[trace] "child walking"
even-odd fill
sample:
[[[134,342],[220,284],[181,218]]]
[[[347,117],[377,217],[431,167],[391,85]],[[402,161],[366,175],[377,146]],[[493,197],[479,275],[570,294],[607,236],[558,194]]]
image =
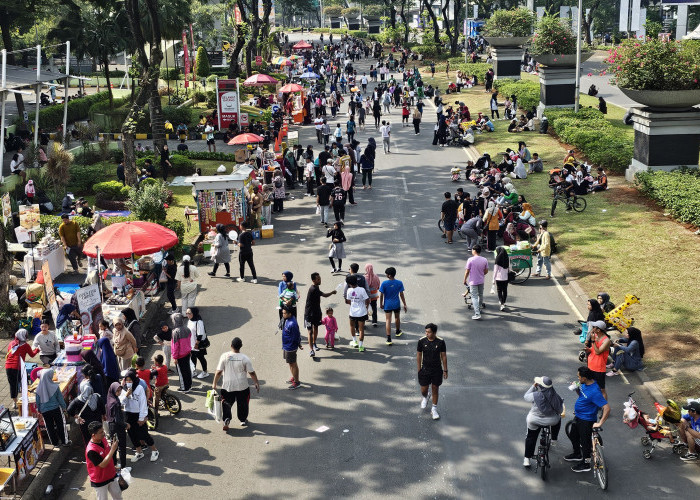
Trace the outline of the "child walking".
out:
[[[338,330],[337,320],[333,315],[333,308],[326,308],[326,317],[322,318],[322,323],[326,329],[325,340],[327,349],[334,349],[335,345],[335,335]]]

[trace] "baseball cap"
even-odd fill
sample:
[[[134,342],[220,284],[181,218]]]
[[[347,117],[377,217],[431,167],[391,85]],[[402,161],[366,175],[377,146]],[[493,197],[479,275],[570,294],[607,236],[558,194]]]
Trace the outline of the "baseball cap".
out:
[[[552,381],[549,377],[545,376],[540,376],[542,377],[535,377],[533,382],[545,388],[549,388],[552,387]]]
[[[696,412],[700,413],[700,402],[696,401],[693,401],[688,404],[681,407],[685,410],[692,410]]]
[[[599,329],[603,331],[607,330],[606,329],[606,325],[605,321],[600,320],[598,321],[593,322],[591,326]]]

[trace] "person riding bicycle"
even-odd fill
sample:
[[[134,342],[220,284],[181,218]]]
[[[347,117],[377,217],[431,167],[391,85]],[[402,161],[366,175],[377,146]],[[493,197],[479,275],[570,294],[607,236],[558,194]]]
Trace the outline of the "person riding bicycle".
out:
[[[569,436],[573,447],[573,452],[563,458],[567,461],[579,462],[570,468],[575,472],[586,472],[591,470],[592,434],[594,428],[600,428],[607,419],[610,413],[609,404],[603,396],[600,388],[594,379],[594,375],[589,368],[583,366],[578,368],[578,382],[575,389],[579,396],[574,406],[574,418]],[[602,416],[598,422],[598,410],[602,408]]]
[[[524,395],[525,400],[532,403],[532,407],[528,413],[526,420],[528,430],[525,442],[525,453],[523,466],[530,467],[530,459],[534,457],[535,448],[540,430],[543,427],[551,426],[551,439],[553,444],[557,441],[561,425],[561,415],[564,409],[563,399],[558,394],[554,388],[552,380],[546,376],[535,377],[533,384]]]

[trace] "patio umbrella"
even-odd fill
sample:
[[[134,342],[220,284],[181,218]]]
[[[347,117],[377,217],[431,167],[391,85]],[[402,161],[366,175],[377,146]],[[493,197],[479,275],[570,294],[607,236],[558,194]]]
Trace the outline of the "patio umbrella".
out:
[[[294,64],[291,60],[287,58],[282,56],[277,56],[279,57],[275,57],[272,61],[272,64],[280,66],[291,66]]]
[[[313,72],[304,72],[303,74],[299,76],[299,78],[308,79],[317,79],[321,77],[317,74]]]
[[[303,57],[297,54],[294,54],[289,57],[290,60],[295,61],[301,59],[303,59]]]
[[[294,45],[292,49],[299,50],[310,49],[313,47],[309,43],[303,40]]]
[[[290,84],[285,85],[278,90],[283,93],[288,93],[297,92],[303,90],[303,87],[297,84],[292,83]]]
[[[158,224],[144,221],[128,221],[109,225],[96,233],[86,241],[83,252],[90,257],[97,257],[97,246],[99,249],[100,255],[107,259],[125,258],[134,255],[145,255],[154,253],[163,249],[168,249],[178,244],[178,238],[175,232]]]
[[[244,133],[237,136],[230,140],[227,144],[230,145],[242,145],[263,142],[264,138],[258,135],[250,133]]]
[[[264,74],[256,74],[246,79],[243,83],[243,85],[250,86],[261,86],[279,83],[276,79],[268,75]]]

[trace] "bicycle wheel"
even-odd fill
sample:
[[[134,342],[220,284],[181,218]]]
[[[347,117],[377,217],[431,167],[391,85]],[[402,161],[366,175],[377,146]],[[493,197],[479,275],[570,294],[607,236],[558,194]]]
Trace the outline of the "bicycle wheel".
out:
[[[438,227],[440,230],[440,231],[444,233],[444,224],[442,219],[438,220]]]
[[[572,203],[572,207],[574,211],[579,212],[580,212],[584,211],[587,205],[586,199],[581,197],[575,197]]]
[[[555,198],[552,203],[551,210],[551,217],[554,217],[555,211],[557,204],[557,198]]]
[[[605,461],[603,453],[603,449],[602,445],[596,442],[595,447],[595,461],[593,465],[595,475],[602,490],[606,490],[608,485],[608,470]]]
[[[546,481],[548,472],[549,464],[548,454],[548,450],[543,450],[542,456],[540,458],[541,462],[540,467],[540,474],[543,481]]]
[[[155,411],[150,405],[148,408],[147,421],[146,425],[147,425],[149,431],[154,430],[156,430],[158,426],[158,416]]]
[[[181,410],[181,403],[179,399],[175,396],[170,394],[165,394],[162,400],[164,404],[166,409],[170,414],[174,415],[178,414]]]
[[[515,277],[511,283],[516,284],[521,284],[528,280],[530,276],[531,272],[531,267],[526,267],[516,271],[516,273]]]

